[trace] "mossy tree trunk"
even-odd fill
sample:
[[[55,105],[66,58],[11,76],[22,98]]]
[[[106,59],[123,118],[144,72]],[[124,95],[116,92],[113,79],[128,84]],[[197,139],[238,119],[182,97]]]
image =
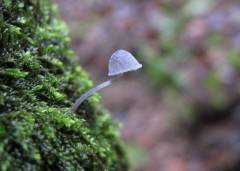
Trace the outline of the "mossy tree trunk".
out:
[[[118,134],[112,121],[109,115],[101,110],[97,103],[97,96],[84,103],[76,113],[70,112],[70,107],[74,100],[93,84],[88,79],[85,73],[78,65],[72,51],[69,47],[69,40],[64,23],[56,16],[55,7],[49,0],[0,0],[0,171],[25,170],[93,170],[127,170],[127,166],[123,150],[119,141]]]

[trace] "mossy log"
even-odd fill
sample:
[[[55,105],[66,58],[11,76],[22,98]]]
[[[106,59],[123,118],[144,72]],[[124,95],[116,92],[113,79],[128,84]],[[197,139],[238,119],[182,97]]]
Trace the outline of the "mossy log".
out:
[[[62,170],[66,171],[71,170],[115,170],[125,171],[128,167],[115,124],[113,122],[109,114],[102,110],[98,103],[98,96],[92,97],[81,106],[76,113],[70,112],[70,108],[73,102],[85,91],[93,85],[86,74],[79,65],[72,51],[69,46],[69,39],[66,27],[56,14],[56,7],[48,0],[0,0],[0,171],[9,171],[20,170],[24,171],[43,170]]]

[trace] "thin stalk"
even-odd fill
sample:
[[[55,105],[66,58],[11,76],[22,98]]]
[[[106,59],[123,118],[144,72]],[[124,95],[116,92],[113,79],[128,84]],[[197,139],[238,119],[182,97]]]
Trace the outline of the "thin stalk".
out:
[[[90,96],[104,88],[112,84],[112,80],[110,80],[112,79],[108,80],[104,82],[89,90],[79,97],[72,106],[71,108],[71,112],[75,112],[81,104],[84,101]]]

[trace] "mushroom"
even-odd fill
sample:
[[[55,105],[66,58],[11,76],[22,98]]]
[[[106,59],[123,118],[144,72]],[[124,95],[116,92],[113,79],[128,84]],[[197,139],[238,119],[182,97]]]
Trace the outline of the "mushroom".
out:
[[[125,50],[118,50],[114,52],[110,58],[108,68],[108,76],[112,77],[108,80],[100,84],[93,88],[92,88],[79,97],[72,106],[71,109],[72,112],[75,112],[81,104],[84,101],[90,96],[104,88],[112,84],[113,80],[117,77],[122,75],[122,74],[126,72],[138,70],[138,69],[142,68],[142,64],[139,63],[132,54]]]

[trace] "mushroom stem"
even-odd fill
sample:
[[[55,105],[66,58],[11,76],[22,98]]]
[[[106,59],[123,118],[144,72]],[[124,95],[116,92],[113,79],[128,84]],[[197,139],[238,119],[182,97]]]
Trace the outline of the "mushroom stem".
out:
[[[72,106],[71,109],[72,112],[75,112],[81,104],[84,101],[90,96],[104,88],[110,85],[111,85],[113,80],[109,79],[111,80],[108,80],[100,84],[93,88],[92,88],[79,97]]]

